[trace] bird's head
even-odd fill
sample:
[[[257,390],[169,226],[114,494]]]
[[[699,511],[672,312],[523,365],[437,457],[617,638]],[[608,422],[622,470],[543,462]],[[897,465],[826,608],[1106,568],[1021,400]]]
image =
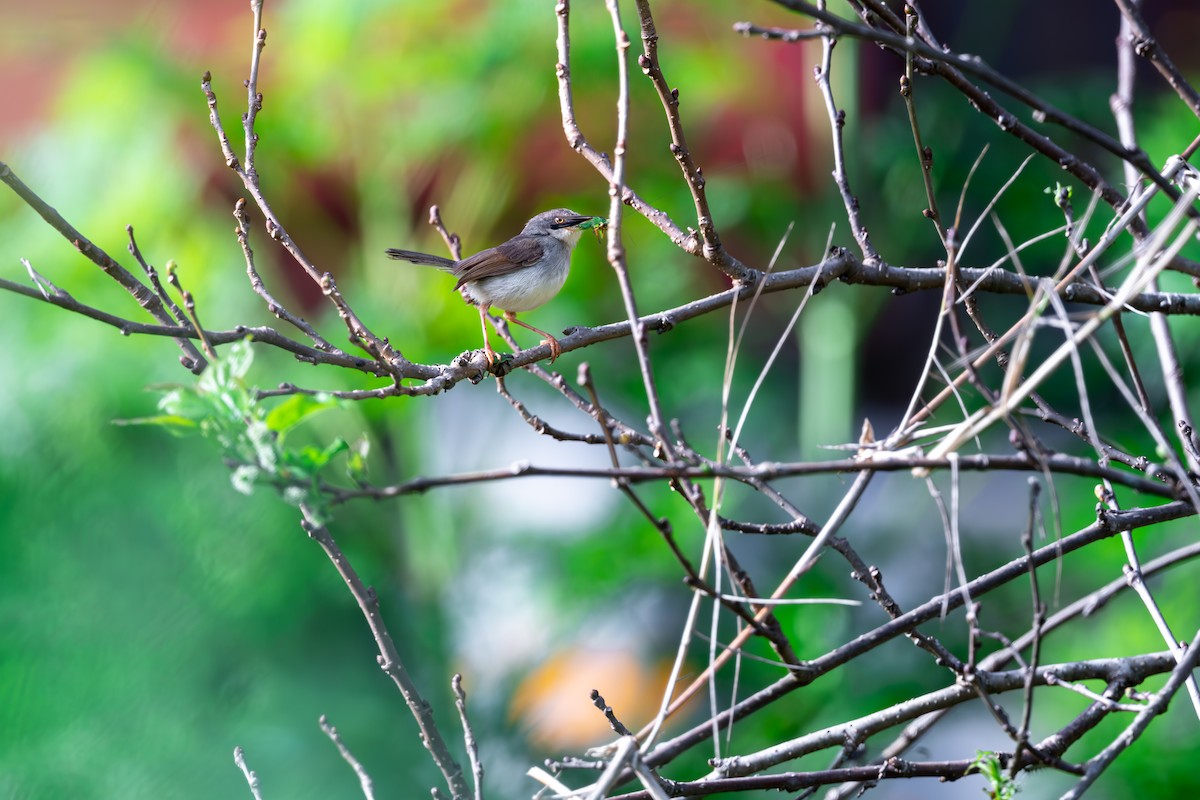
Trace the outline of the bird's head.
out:
[[[580,215],[570,210],[561,208],[544,212],[531,219],[524,227],[522,234],[548,235],[573,247],[578,241],[583,232],[595,228],[603,228],[608,222],[602,217]]]

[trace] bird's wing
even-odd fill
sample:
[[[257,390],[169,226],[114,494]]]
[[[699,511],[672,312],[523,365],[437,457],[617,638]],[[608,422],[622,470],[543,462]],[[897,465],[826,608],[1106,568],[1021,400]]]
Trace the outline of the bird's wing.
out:
[[[430,254],[393,248],[388,248],[385,253],[392,259],[403,260],[418,264],[432,266],[448,271],[453,271],[456,262],[447,258]]]
[[[505,275],[530,266],[541,260],[544,254],[543,246],[538,237],[520,235],[500,246],[482,251],[458,263],[453,272],[459,277],[455,290],[468,282],[496,276]]]

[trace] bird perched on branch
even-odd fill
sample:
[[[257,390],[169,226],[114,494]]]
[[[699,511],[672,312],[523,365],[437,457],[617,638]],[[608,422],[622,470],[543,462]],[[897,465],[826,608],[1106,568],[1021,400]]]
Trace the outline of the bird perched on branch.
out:
[[[501,310],[505,319],[542,335],[551,352],[551,364],[561,353],[561,345],[552,335],[516,318],[515,314],[537,308],[552,299],[562,287],[569,273],[571,253],[583,232],[590,229],[603,230],[608,221],[601,217],[580,215],[572,211],[560,208],[538,214],[526,223],[520,234],[500,245],[482,251],[459,261],[434,255],[393,248],[385,251],[390,258],[436,267],[458,278],[454,288],[465,290],[464,296],[479,308],[484,340],[484,349],[490,366],[498,359],[488,340],[487,315],[492,305]]]

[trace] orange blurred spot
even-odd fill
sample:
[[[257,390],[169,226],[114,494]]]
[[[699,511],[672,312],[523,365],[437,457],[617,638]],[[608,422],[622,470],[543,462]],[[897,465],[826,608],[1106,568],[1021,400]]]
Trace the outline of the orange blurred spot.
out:
[[[590,699],[590,692],[594,689],[600,693],[622,723],[635,731],[653,718],[660,706],[662,693],[669,675],[670,663],[649,664],[630,651],[615,649],[594,649],[580,647],[555,653],[525,678],[517,688],[510,705],[509,720],[519,720],[528,730],[528,739],[535,746],[546,749],[565,750],[578,749],[611,741],[615,737],[602,711],[596,708]]]

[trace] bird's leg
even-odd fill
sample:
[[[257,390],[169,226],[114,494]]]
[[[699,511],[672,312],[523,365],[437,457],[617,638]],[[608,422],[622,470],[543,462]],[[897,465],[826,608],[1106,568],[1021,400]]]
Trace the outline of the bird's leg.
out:
[[[487,313],[489,308],[481,304],[478,307],[480,316],[484,342],[484,350],[489,366],[494,366],[498,358],[496,354],[490,345],[488,332]]]
[[[544,331],[517,319],[513,312],[505,311],[503,315],[505,319],[539,334],[545,338],[542,343],[549,345],[551,352],[550,363],[553,363],[562,353],[562,349],[560,344],[557,339],[550,334]]]

